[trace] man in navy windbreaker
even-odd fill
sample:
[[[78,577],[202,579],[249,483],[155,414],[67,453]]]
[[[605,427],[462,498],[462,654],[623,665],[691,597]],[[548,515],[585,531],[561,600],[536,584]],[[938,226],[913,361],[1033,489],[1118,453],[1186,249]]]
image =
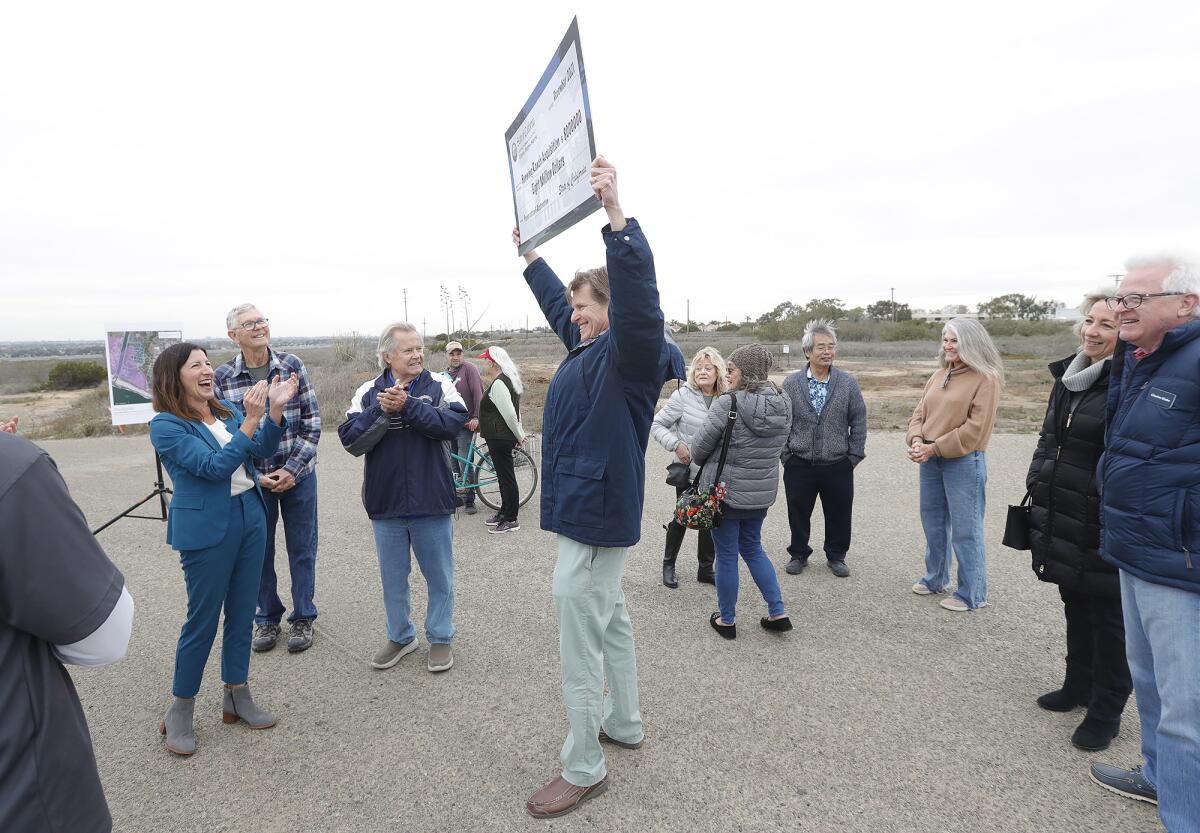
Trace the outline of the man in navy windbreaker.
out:
[[[534,250],[526,254],[525,277],[550,325],[569,350],[548,388],[543,418],[541,528],[558,534],[558,558],[553,577],[553,591],[559,623],[562,684],[570,731],[561,751],[563,773],[530,797],[527,811],[538,817],[562,815],[608,787],[601,741],[637,749],[643,738],[637,686],[633,632],[620,583],[628,548],[639,541],[644,491],[646,448],[655,405],[670,368],[652,254],[637,221],[625,216],[619,204],[615,168],[600,156],[591,168],[591,184],[611,222],[603,229],[607,266],[578,273],[567,288]]]
[[[345,448],[356,456],[365,455],[362,501],[373,526],[383,588],[387,640],[371,662],[376,669],[388,669],[417,648],[416,630],[410,615],[409,576],[411,568],[410,553],[414,553],[429,590],[425,630],[430,645],[427,666],[431,672],[448,671],[454,662],[450,644],[455,632],[452,620],[454,597],[452,543],[452,516],[455,510],[455,493],[450,467],[449,446],[468,419],[467,407],[450,379],[439,373],[435,378],[425,367],[422,335],[406,322],[396,322],[382,331],[378,352],[382,375],[363,384],[355,393],[338,434]]]
[[[1120,341],[1110,381],[1106,448],[1099,466],[1102,529],[1101,556],[1119,568],[1127,655],[1137,697],[1144,764],[1129,770],[1104,764],[1092,765],[1092,779],[1110,790],[1138,800],[1157,801],[1161,819],[1171,833],[1200,832],[1200,623],[1200,264],[1167,256],[1130,260],[1116,297],[1108,299],[1118,318]]]

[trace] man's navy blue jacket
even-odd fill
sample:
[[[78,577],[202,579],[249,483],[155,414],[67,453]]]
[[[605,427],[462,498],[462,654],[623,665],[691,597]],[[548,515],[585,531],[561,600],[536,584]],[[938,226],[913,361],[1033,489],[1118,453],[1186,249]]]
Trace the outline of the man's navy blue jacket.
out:
[[[426,369],[406,387],[408,399],[403,410],[393,414],[386,414],[378,404],[379,393],[395,384],[391,371],[386,369],[379,377],[362,385],[355,393],[346,420],[338,429],[342,445],[355,456],[365,455],[362,501],[371,520],[451,514],[455,511],[455,491],[451,473],[448,442],[456,437],[468,418],[467,408],[452,382],[442,374],[434,376]]]
[[[1160,347],[1134,364],[1132,349],[1121,343],[1114,361],[1109,390],[1106,448],[1100,462],[1102,528],[1100,553],[1104,559],[1144,580],[1200,593],[1200,321],[1195,320],[1167,332]]]
[[[603,228],[610,288],[609,329],[588,343],[580,344],[579,330],[570,320],[572,312],[560,280],[542,258],[531,263],[523,273],[553,331],[560,337],[569,352],[555,374],[548,389],[543,418],[541,528],[590,546],[623,547],[635,545],[640,537],[645,477],[645,456],[652,416],[663,385],[670,376],[672,362],[664,343],[664,320],[659,301],[652,253],[637,221],[631,218],[619,233]]]

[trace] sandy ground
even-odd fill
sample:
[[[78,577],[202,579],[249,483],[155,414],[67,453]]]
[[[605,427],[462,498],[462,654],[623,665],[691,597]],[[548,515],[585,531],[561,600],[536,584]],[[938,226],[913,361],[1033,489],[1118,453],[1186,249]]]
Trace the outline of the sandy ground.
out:
[[[99,537],[126,576],[139,609],[128,657],[114,668],[74,670],[118,832],[205,831],[509,831],[534,830],[709,831],[1160,831],[1154,808],[1109,794],[1087,781],[1090,761],[1138,763],[1138,721],[1131,702],[1121,736],[1106,753],[1084,754],[1067,743],[1081,715],[1039,711],[1033,698],[1061,682],[1064,635],[1058,592],[1031,576],[1026,555],[999,546],[1006,503],[1018,500],[1034,436],[998,435],[993,438],[987,524],[992,608],[956,615],[908,591],[921,572],[923,541],[917,516],[916,472],[896,435],[874,434],[859,472],[851,579],[836,579],[819,562],[799,577],[785,575],[786,511],[777,504],[763,530],[796,630],[780,637],[754,627],[765,606],[743,569],[738,640],[723,642],[706,624],[715,605],[713,588],[694,582],[693,537],[680,557],[681,588],[669,591],[660,584],[661,524],[673,501],[660,477],[668,455],[651,448],[642,541],[630,554],[624,585],[636,630],[646,742],[641,751],[607,750],[611,789],[574,814],[551,822],[532,820],[523,810],[526,797],[555,774],[566,724],[560,700],[556,629],[550,593],[554,538],[538,529],[536,501],[525,509],[519,534],[488,536],[481,514],[456,521],[457,613],[456,666],[445,675],[426,672],[424,648],[389,671],[374,671],[366,662],[384,637],[380,589],[370,529],[359,500],[360,465],[327,437],[320,466],[321,522],[316,645],[306,653],[253,655],[250,680],[257,698],[279,715],[279,726],[263,733],[221,723],[219,666],[215,649],[196,708],[199,752],[185,761],[164,751],[157,728],[169,698],[174,645],[186,603],[180,569],[159,521],[124,519]],[[144,436],[46,442],[90,521],[98,525],[147,492],[153,480],[153,455]],[[418,617],[426,607],[420,579],[413,596]]]
[[[0,418],[7,420],[14,416],[19,417],[23,429],[27,430],[32,426],[45,424],[60,416],[81,399],[92,392],[89,390],[74,390],[70,391],[55,391],[33,392],[0,396]]]

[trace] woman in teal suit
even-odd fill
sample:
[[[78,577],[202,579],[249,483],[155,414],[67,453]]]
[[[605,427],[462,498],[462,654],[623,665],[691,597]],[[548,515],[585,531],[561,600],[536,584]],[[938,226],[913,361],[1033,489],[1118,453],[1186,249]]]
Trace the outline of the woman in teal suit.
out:
[[[214,398],[213,368],[204,349],[186,342],[170,346],[159,355],[153,367],[153,408],[158,412],[150,424],[151,441],[171,477],[173,491],[168,520],[167,543],[179,551],[188,595],[188,611],[177,646],[173,687],[174,699],[160,726],[170,752],[190,756],[197,748],[192,723],[194,703],[223,608],[225,613],[221,674],[225,683],[223,717],[227,724],[242,719],[255,730],[275,726],[275,717],[254,705],[247,685],[252,623],[266,543],[265,505],[250,458],[273,455],[285,430],[284,405],[297,393],[297,378],[258,383],[244,395],[245,420],[232,404]]]

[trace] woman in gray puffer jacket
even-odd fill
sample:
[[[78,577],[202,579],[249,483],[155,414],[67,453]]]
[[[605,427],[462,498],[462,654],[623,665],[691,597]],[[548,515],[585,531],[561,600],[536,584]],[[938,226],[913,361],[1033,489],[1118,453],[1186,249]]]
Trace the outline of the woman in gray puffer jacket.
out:
[[[677,461],[689,465],[689,478],[694,479],[699,468],[692,459],[691,449],[697,432],[707,419],[710,407],[716,397],[725,392],[727,388],[725,361],[713,347],[703,347],[692,358],[686,384],[677,389],[655,417],[651,429],[652,437],[667,450],[674,453]],[[666,537],[663,567],[663,584],[670,588],[678,588],[678,582],[675,570],[676,559],[686,532],[686,527],[673,520],[666,527]],[[707,530],[698,530],[698,582],[714,584],[714,549],[711,533]],[[676,486],[677,500],[686,489]]]
[[[739,585],[738,554],[744,559],[768,607],[768,616],[760,618],[761,627],[773,631],[791,631],[792,624],[786,615],[774,567],[761,545],[761,529],[769,507],[775,502],[778,490],[780,457],[791,428],[791,400],[766,378],[773,359],[765,348],[756,344],[737,348],[728,358],[730,397],[736,397],[736,417],[725,465],[720,479],[726,486],[720,525],[711,531],[716,551],[716,582],[719,611],[710,615],[710,624],[724,639],[736,638],[735,613]],[[722,439],[731,403],[724,395],[718,399],[696,437],[692,451],[693,458],[702,465],[700,488],[705,489],[714,486]]]

